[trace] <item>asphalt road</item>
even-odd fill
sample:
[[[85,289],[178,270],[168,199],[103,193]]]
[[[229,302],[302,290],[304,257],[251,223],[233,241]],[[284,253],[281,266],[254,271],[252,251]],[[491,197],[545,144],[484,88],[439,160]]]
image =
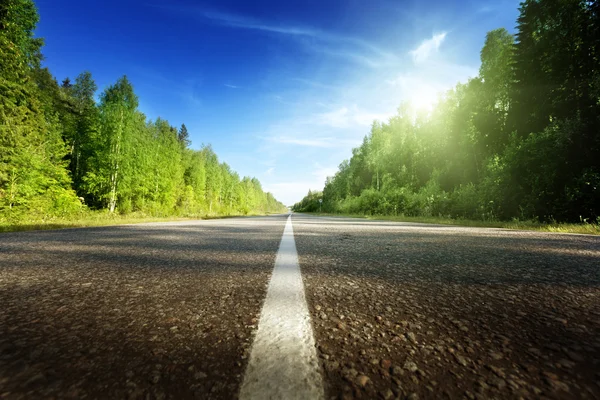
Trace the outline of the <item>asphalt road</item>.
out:
[[[399,223],[293,215],[293,234],[312,328],[316,350],[325,398],[516,398],[600,398],[600,237]],[[74,398],[149,399],[224,399],[237,398],[252,351],[269,283],[288,216],[278,216],[0,234],[0,399]]]

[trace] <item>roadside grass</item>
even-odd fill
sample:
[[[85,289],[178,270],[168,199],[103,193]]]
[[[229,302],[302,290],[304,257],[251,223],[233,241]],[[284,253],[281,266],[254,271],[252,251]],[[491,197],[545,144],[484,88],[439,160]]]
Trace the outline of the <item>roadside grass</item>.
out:
[[[0,232],[10,232],[40,230],[47,230],[73,228],[108,226],[134,224],[154,222],[167,222],[191,220],[201,220],[227,218],[243,216],[256,216],[265,214],[254,214],[240,215],[230,214],[226,215],[208,214],[185,216],[171,216],[159,217],[136,212],[123,215],[116,213],[112,214],[104,211],[88,211],[64,217],[32,218],[24,218],[9,220],[0,218]]]
[[[527,230],[545,232],[568,233],[600,235],[600,223],[590,223],[584,222],[576,224],[574,223],[542,223],[534,221],[521,221],[517,220],[509,221],[490,221],[463,219],[459,219],[440,217],[420,217],[385,215],[338,214],[324,213],[307,213],[314,215],[338,217],[348,217],[377,220],[418,223],[422,223],[459,226],[472,227],[486,227],[519,230]]]

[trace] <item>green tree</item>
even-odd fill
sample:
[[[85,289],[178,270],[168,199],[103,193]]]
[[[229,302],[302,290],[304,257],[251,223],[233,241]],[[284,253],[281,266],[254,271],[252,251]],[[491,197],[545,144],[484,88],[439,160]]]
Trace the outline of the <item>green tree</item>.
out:
[[[99,108],[100,114],[100,126],[98,134],[92,141],[93,155],[90,161],[91,165],[84,178],[85,189],[112,212],[116,209],[122,176],[127,174],[127,168],[129,164],[128,154],[132,149],[131,145],[134,132],[136,111],[139,102],[131,84],[126,77],[122,77],[113,85],[107,88],[101,95]]]
[[[70,187],[71,182],[63,161],[66,151],[61,135],[60,123],[58,117],[47,104],[40,102],[44,93],[33,78],[34,72],[39,70],[41,40],[33,37],[33,32],[38,19],[37,11],[32,1],[7,0],[0,3],[0,96],[0,208],[10,211],[12,216],[26,213],[39,215],[68,213],[78,209],[80,204]]]
[[[97,86],[89,71],[85,71],[77,76],[75,83],[69,90],[73,104],[73,110],[75,123],[67,137],[67,143],[71,149],[70,168],[74,181],[75,187],[82,196],[86,193],[81,189],[82,180],[88,169],[88,160],[93,156],[94,150],[94,138],[97,134],[99,129],[99,111],[95,101],[95,95]]]
[[[191,145],[191,141],[189,138],[189,133],[185,124],[182,124],[178,132],[177,137],[183,148],[187,148]]]

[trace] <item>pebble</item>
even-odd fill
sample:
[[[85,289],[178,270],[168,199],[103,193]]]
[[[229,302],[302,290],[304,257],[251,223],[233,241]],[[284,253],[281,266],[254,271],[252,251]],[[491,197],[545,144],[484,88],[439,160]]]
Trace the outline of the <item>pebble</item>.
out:
[[[339,362],[335,361],[330,361],[326,363],[325,364],[325,368],[329,371],[336,371],[338,368],[339,370]]]
[[[541,357],[541,351],[539,349],[532,347],[528,349],[529,352],[534,355],[539,357],[540,355]]]
[[[411,342],[416,344],[417,343],[416,336],[413,332],[409,332],[405,334],[406,338],[411,341]]]
[[[463,357],[455,353],[454,356],[457,362],[461,365],[465,367],[468,365],[468,364],[467,360]]]
[[[194,373],[194,378],[197,380],[204,379],[208,376],[207,374],[201,371]]]
[[[500,378],[492,378],[490,381],[491,385],[494,386],[500,390],[504,389],[506,386],[506,381]]]
[[[346,369],[343,371],[345,375],[349,376],[350,377],[356,377],[358,375],[358,371],[355,370],[357,369],[351,368],[350,369]]]
[[[403,368],[411,372],[415,372],[418,370],[418,366],[412,361],[411,362],[410,360],[405,362]]]
[[[485,390],[489,389],[489,385],[482,380],[484,379],[479,379],[477,382],[478,385],[481,389]]]
[[[394,394],[392,390],[391,389],[387,389],[387,391],[382,391],[381,394],[384,400],[389,400],[393,398],[394,396]]]
[[[505,378],[506,376],[505,372],[500,368],[493,366],[487,366],[491,371],[499,377],[501,378]]]
[[[150,380],[150,382],[154,384],[157,384],[160,380],[161,377],[160,372],[156,371],[151,375]]]
[[[359,375],[356,381],[359,386],[364,388],[369,382],[370,380],[370,378],[365,375]]]

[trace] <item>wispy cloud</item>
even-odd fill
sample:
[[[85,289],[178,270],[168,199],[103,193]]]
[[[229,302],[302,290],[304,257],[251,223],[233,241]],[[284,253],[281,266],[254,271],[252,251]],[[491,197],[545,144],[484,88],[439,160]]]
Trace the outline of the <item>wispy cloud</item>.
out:
[[[409,54],[413,57],[413,61],[417,64],[422,63],[431,57],[435,53],[437,53],[438,49],[445,39],[447,34],[445,31],[441,33],[435,34],[429,39],[425,40],[415,49],[410,51]]]
[[[315,28],[302,26],[297,26],[290,24],[281,24],[277,25],[244,16],[219,12],[209,11],[204,10],[202,14],[203,17],[233,28],[249,29],[299,37],[307,37],[331,45],[327,46],[319,45],[313,42],[307,44],[312,50],[332,56],[347,58],[359,63],[372,67],[380,66],[382,63],[376,59],[383,59],[387,61],[398,59],[392,53],[387,52],[368,42],[357,38],[335,34]],[[351,49],[342,49],[341,46],[349,46]]]
[[[308,86],[320,89],[335,90],[340,90],[344,89],[342,87],[329,84],[327,84],[317,81],[309,79],[298,78],[294,78],[291,80],[302,83]]]
[[[339,35],[311,27],[302,26],[298,26],[290,24],[281,24],[277,25],[245,16],[207,10],[202,10],[201,13],[203,17],[231,27],[264,31],[295,36],[302,36],[314,38],[332,42],[343,42],[353,44],[380,55],[389,56],[389,53],[366,41],[357,38]]]
[[[271,136],[266,138],[269,142],[283,144],[312,147],[329,148],[335,147],[339,145],[339,141],[336,141],[335,138],[330,137],[316,138],[300,138],[288,136]]]
[[[398,62],[397,58],[390,54],[384,54],[380,53],[376,54],[369,51],[359,50],[351,46],[349,48],[345,48],[334,42],[323,45],[312,43],[304,44],[312,51],[335,58],[340,58],[351,61],[357,64],[372,68],[377,68],[385,66],[393,65]]]
[[[296,25],[292,23],[282,23],[278,24],[261,20],[247,16],[196,7],[187,7],[183,10],[181,6],[149,5],[153,7],[192,14],[220,25],[238,29],[245,29],[285,35],[298,38],[310,38],[302,44],[316,52],[329,55],[333,57],[341,57],[371,67],[376,67],[400,61],[395,54],[384,50],[362,39],[350,36],[342,35],[307,26]],[[386,62],[377,61],[378,58]]]
[[[313,117],[317,123],[335,128],[347,128],[351,126],[359,126],[368,127],[374,120],[385,121],[391,117],[392,113],[375,113],[366,111],[359,108],[356,104],[350,107],[343,106],[328,112],[322,113],[318,113]]]
[[[275,169],[276,168],[272,167],[268,169],[266,169],[268,170],[264,173],[269,176],[273,175],[273,174],[275,170]]]
[[[201,10],[201,15],[206,18],[231,27],[258,30],[277,33],[289,35],[306,36],[313,37],[319,35],[318,31],[308,28],[292,26],[276,25],[271,25],[249,17],[221,12],[206,10]]]
[[[312,175],[316,177],[318,181],[322,181],[324,186],[325,180],[329,177],[333,177],[338,170],[338,168],[336,167],[326,167],[322,166],[319,162],[315,162],[314,165],[314,169]]]
[[[224,84],[224,86],[230,88],[234,89],[238,89],[241,87],[234,85],[228,84]]]

